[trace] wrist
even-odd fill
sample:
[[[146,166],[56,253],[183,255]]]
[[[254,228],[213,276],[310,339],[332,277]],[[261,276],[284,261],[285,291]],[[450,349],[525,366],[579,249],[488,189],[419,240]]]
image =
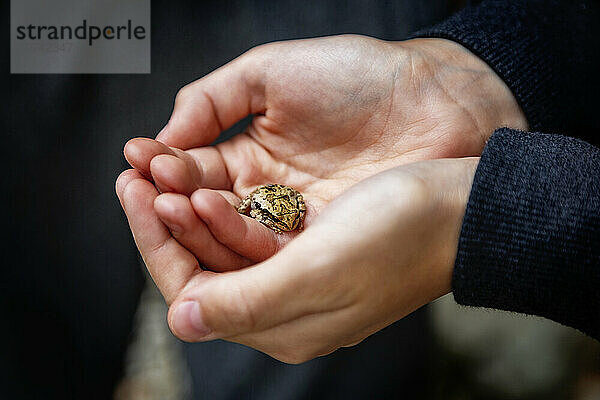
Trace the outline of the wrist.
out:
[[[460,44],[446,39],[428,38],[419,38],[396,43],[414,56],[425,60],[423,73],[428,75],[427,79],[434,80],[436,84],[442,86],[445,93],[466,109],[486,141],[496,128],[507,127],[522,130],[528,130],[528,124],[525,116],[515,97],[509,88],[491,68],[488,64]]]
[[[468,157],[466,158],[435,160],[412,164],[411,171],[426,184],[427,199],[429,199],[426,214],[430,220],[430,241],[433,247],[423,253],[425,257],[424,265],[429,265],[431,269],[428,273],[429,296],[427,303],[450,292],[452,285],[452,278],[463,220],[471,190],[473,180],[479,161],[479,157]]]
[[[464,217],[469,199],[475,173],[479,163],[480,157],[471,157],[462,159],[448,160],[451,163],[448,169],[450,173],[446,182],[448,183],[438,192],[438,201],[441,205],[441,209],[446,211],[442,219],[442,223],[446,228],[446,233],[443,242],[443,249],[441,253],[440,266],[441,273],[444,277],[445,286],[443,295],[449,293],[452,287],[452,278],[458,250],[458,246]]]

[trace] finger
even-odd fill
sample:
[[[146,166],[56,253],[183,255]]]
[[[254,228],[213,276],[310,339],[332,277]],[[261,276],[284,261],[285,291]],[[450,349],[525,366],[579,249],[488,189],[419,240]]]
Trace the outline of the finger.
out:
[[[264,69],[259,63],[264,62],[264,57],[256,55],[256,51],[250,51],[201,79],[189,84],[180,90],[176,97],[174,109],[169,122],[158,135],[156,139],[170,146],[185,149],[208,145],[216,139],[220,132],[252,113],[260,113],[264,111]]]
[[[166,155],[175,156],[182,160],[187,169],[187,173],[197,187],[204,187],[227,190],[231,188],[231,182],[224,161],[216,147],[211,146],[203,148],[197,148],[186,152],[176,148],[171,148],[163,144],[152,139],[144,138],[134,138],[127,142],[124,149],[124,154],[130,165],[136,169],[148,179],[152,179],[151,163],[153,159],[162,155]]]
[[[164,144],[148,138],[134,138],[127,142],[124,148],[124,154],[126,159],[132,167],[136,169],[145,177],[151,179],[150,162],[156,156],[162,154],[175,155],[174,151]]]
[[[153,158],[150,163],[150,170],[153,181],[160,192],[165,193],[169,192],[178,193],[188,196],[200,187],[200,183],[194,177],[185,162],[176,156],[166,154],[162,154]]]
[[[184,151],[195,161],[197,167],[201,172],[201,187],[215,189],[220,189],[231,190],[232,185],[226,164],[219,150],[219,146],[205,146]]]
[[[131,181],[135,179],[145,179],[137,170],[133,169],[129,169],[122,172],[117,179],[115,185],[115,190],[120,202],[123,208],[122,195],[123,191],[126,185]]]
[[[209,146],[210,147],[198,148],[183,152],[177,149],[170,149],[177,155],[162,154],[155,156],[150,162],[150,171],[152,178],[162,192],[173,192],[185,194],[189,196],[195,190],[199,188],[209,188],[214,189],[227,190],[231,188],[231,182],[224,162],[219,152],[215,147]]]
[[[234,192],[223,190],[213,190],[213,194],[214,193],[221,195],[231,206],[235,208],[240,204],[241,200],[238,196],[233,193]]]
[[[223,195],[214,191],[200,188],[191,195],[191,202],[195,212],[204,222],[217,240],[239,254],[254,261],[261,261],[273,255],[283,244],[285,237],[280,236],[256,220],[239,214]]]
[[[241,268],[250,265],[250,261],[231,250],[216,240],[202,221],[197,217],[192,208],[189,198],[181,194],[167,193],[158,196],[154,202],[154,207],[159,217],[168,228],[175,239],[195,255],[202,265],[211,270],[219,272]]]
[[[263,263],[241,270],[218,275],[212,279],[183,292],[170,309],[169,314],[169,323],[174,333],[184,340],[195,341],[234,337],[252,332],[259,332],[310,314],[333,311],[346,307],[355,301],[356,292],[348,289],[347,278],[334,273],[332,268],[326,268],[328,256],[320,257],[318,252],[307,252],[305,248],[320,251],[319,243],[302,234],[274,256]]]
[[[195,257],[178,243],[170,234],[168,230],[158,217],[154,209],[154,201],[158,194],[157,190],[151,183],[144,179],[132,179],[127,182],[118,182],[117,186],[121,192],[120,196],[135,242],[152,277],[169,305],[180,293],[192,276],[199,274],[201,270]],[[129,174],[122,179],[130,178]]]

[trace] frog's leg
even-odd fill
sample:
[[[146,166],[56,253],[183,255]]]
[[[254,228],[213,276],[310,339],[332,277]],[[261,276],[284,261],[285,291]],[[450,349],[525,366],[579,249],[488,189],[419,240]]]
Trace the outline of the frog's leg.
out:
[[[266,225],[276,233],[278,234],[282,234],[285,232],[279,228],[269,220],[263,221],[264,222],[262,223]]]
[[[298,200],[299,218],[300,222],[299,223],[298,230],[301,231],[303,230],[303,224],[306,212],[306,205],[302,195],[298,195],[297,200]]]
[[[284,232],[274,224],[270,219],[266,218],[264,218],[263,214],[258,210],[251,210],[250,212],[250,216],[255,219],[259,222],[268,227],[280,235]]]
[[[251,196],[247,196],[236,208],[239,213],[243,214],[247,214],[247,213],[251,206]]]
[[[262,215],[259,210],[253,209],[251,210],[250,211],[250,217],[254,218],[255,219],[260,222],[263,220]]]

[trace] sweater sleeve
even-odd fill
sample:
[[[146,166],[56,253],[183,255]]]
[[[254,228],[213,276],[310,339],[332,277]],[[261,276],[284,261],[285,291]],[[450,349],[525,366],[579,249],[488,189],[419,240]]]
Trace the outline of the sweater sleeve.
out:
[[[600,340],[600,149],[580,140],[563,136],[521,132],[504,128],[494,132],[485,149],[476,172],[462,227],[453,277],[453,290],[456,301],[464,305],[481,306],[543,316],[576,328]]]
[[[511,89],[527,118],[531,130],[580,136],[597,145],[597,135],[586,135],[600,127],[596,113],[600,74],[598,70],[600,49],[600,7],[597,1],[519,0],[487,0],[476,6],[467,7],[447,20],[433,27],[415,33],[410,37],[432,37],[443,38],[458,42],[486,62]]]
[[[522,132],[504,128],[496,131],[487,143],[478,166],[462,226],[452,283],[455,300],[464,305],[481,306],[543,316],[576,328],[600,340],[600,193],[600,149],[585,142],[564,136]],[[521,0],[486,0],[475,6],[466,8],[441,24],[416,33],[411,37],[438,37],[458,42],[485,61],[510,88],[525,114],[532,130],[566,134],[583,138],[594,144],[599,145],[600,120],[597,116],[597,99],[600,94],[599,56],[600,52],[600,15],[598,3],[593,1]]]

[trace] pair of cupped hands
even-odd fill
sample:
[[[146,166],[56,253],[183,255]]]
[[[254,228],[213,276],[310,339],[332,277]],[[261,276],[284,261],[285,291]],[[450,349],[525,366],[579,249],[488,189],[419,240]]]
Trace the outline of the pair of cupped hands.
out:
[[[451,280],[461,225],[477,163],[487,139],[498,126],[526,129],[526,120],[509,89],[488,65],[457,43],[441,39],[416,39],[400,42],[388,42],[361,36],[341,36],[266,44],[253,49],[205,77],[184,87],[177,95],[172,116],[155,140],[136,138],[125,144],[125,156],[133,168],[122,172],[115,186],[137,245],[151,275],[169,305],[168,322],[174,334],[185,341],[205,341],[219,338],[248,345],[287,363],[299,363],[354,344],[451,290]],[[304,231],[278,234],[252,218],[239,214],[234,207],[257,186],[274,182],[290,186],[303,193],[307,208]],[[249,114],[255,115],[245,132],[217,145],[210,145],[222,131]]]

